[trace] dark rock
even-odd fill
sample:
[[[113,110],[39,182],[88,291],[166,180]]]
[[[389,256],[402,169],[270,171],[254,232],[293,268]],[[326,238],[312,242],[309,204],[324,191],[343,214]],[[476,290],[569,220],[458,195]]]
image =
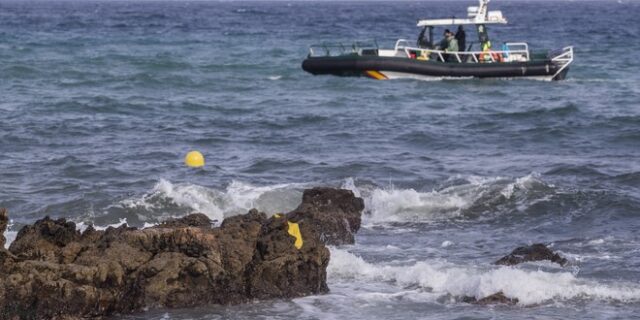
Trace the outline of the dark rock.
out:
[[[21,259],[26,259],[30,260],[34,259],[48,261],[59,262],[63,248],[68,244],[80,239],[80,232],[76,230],[76,225],[72,222],[68,222],[64,219],[53,220],[47,216],[43,219],[36,221],[35,224],[23,227],[18,233],[17,237],[10,245],[9,250]]]
[[[303,222],[312,228],[326,244],[331,245],[353,244],[355,241],[355,235],[359,229],[361,224],[361,215],[364,208],[364,203],[363,199],[355,197],[352,191],[343,189],[323,188],[313,188],[304,191],[302,202],[296,209],[287,214],[288,219],[299,222]]]
[[[293,245],[296,240],[287,233],[288,227],[286,219],[271,218],[262,229],[258,238],[256,254],[250,265],[248,272],[250,278],[248,287],[250,296],[260,299],[269,298],[275,291],[279,297],[291,298],[302,295],[309,295],[328,292],[328,287],[326,283],[326,268],[329,262],[330,253],[322,241],[318,238],[310,224],[300,223],[300,230],[304,240],[304,244],[299,250]]]
[[[220,227],[212,228],[209,219],[201,215],[193,215],[167,222],[157,227],[140,230],[125,226],[99,231],[90,226],[82,234],[76,230],[74,224],[63,219],[53,220],[47,217],[23,228],[8,250],[0,249],[0,319],[14,319],[89,318],[136,312],[150,308],[181,308],[214,304],[231,304],[247,302],[256,299],[290,298],[327,292],[326,270],[329,260],[329,251],[319,237],[319,225],[326,220],[330,228],[338,228],[334,219],[323,219],[322,214],[331,215],[347,221],[348,232],[356,232],[360,219],[353,216],[361,210],[362,202],[350,193],[322,189],[309,193],[296,215],[304,242],[300,250],[294,246],[295,238],[288,233],[289,225],[286,218],[267,218],[265,214],[254,210],[244,215],[231,217],[223,221]]]
[[[514,250],[508,255],[496,261],[495,264],[500,265],[509,265],[509,266],[531,261],[538,261],[547,260],[559,264],[563,266],[567,264],[567,260],[556,253],[549,249],[543,244],[534,244],[530,246],[519,247]]]
[[[463,302],[468,303],[480,305],[484,305],[505,304],[514,305],[518,303],[518,298],[509,298],[505,296],[503,292],[499,292],[480,299],[476,299],[475,297],[464,297],[462,300]]]
[[[6,239],[4,236],[4,232],[6,231],[8,224],[8,217],[6,208],[0,208],[0,248],[4,248],[5,242],[6,244]]]
[[[199,227],[208,228],[212,227],[212,221],[205,215],[201,213],[197,213],[195,214],[191,214],[187,216],[177,219],[172,219],[165,221],[159,225],[154,228],[165,228],[188,227]]]

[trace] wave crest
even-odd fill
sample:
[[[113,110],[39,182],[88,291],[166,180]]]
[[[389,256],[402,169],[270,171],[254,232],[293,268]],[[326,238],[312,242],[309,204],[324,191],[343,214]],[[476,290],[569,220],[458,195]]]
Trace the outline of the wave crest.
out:
[[[368,214],[367,218],[369,223],[392,222],[425,222],[442,219],[448,219],[462,216],[467,217],[480,216],[500,211],[505,206],[521,211],[538,202],[548,200],[553,193],[555,187],[542,181],[539,174],[533,173],[520,178],[489,177],[491,178],[472,176],[463,178],[459,177],[454,177],[447,180],[442,188],[426,192],[420,192],[414,189],[378,188],[369,189],[357,187],[352,179],[347,179],[342,187],[352,190],[357,195],[361,195],[365,200],[365,209]]]
[[[520,305],[534,305],[557,300],[585,299],[608,300],[623,302],[636,302],[640,300],[640,287],[620,284],[602,284],[595,281],[580,279],[570,272],[547,272],[539,270],[524,270],[512,267],[461,267],[438,261],[420,261],[413,264],[401,266],[372,264],[345,250],[331,248],[331,258],[328,270],[329,280],[355,280],[389,282],[404,287],[419,287],[440,296],[473,297],[480,299],[499,292],[510,298],[517,298]]]
[[[301,198],[301,187],[296,184],[282,184],[267,186],[258,186],[236,181],[231,182],[223,191],[187,183],[174,184],[169,181],[162,179],[150,191],[140,197],[124,200],[113,207],[134,213],[140,221],[146,221],[183,215],[198,212],[206,215],[213,220],[221,221],[226,217],[244,213],[253,208],[269,213],[284,212],[292,210],[298,205]]]

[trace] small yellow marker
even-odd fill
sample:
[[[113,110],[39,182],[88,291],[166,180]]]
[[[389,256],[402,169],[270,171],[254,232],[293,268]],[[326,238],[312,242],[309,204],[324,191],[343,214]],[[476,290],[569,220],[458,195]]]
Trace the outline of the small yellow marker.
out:
[[[205,165],[205,161],[203,155],[198,151],[189,151],[185,157],[185,164],[190,167],[196,168],[198,167],[202,167]]]
[[[294,245],[297,249],[299,249],[303,246],[303,242],[298,223],[295,223],[287,221],[288,225],[288,233],[296,238]]]

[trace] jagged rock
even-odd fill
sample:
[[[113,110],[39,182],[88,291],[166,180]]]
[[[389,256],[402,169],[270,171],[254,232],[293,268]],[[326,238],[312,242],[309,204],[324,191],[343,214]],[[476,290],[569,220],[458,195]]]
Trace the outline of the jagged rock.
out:
[[[201,213],[195,213],[197,214],[192,214],[182,218],[176,219],[172,219],[165,221],[161,224],[155,227],[157,228],[178,227],[206,227],[210,228],[213,222],[205,215]]]
[[[0,208],[0,248],[4,248],[5,242],[6,244],[6,239],[4,236],[4,232],[5,232],[8,225],[8,219],[7,212],[6,208]]]
[[[530,246],[519,247],[514,250],[508,255],[496,261],[495,264],[500,265],[509,265],[509,266],[531,261],[537,261],[548,260],[552,262],[557,263],[563,266],[567,264],[567,260],[556,253],[549,249],[543,244],[534,244]]]
[[[318,189],[305,192],[305,200],[292,216],[296,217],[304,243],[300,250],[294,246],[295,238],[288,233],[289,224],[286,217],[268,217],[264,214],[252,209],[248,214],[226,218],[219,227],[213,228],[209,219],[202,215],[191,215],[181,219],[172,220],[155,227],[141,230],[124,226],[98,231],[91,226],[81,233],[77,231],[74,224],[63,219],[53,220],[47,217],[23,228],[8,250],[0,248],[0,319],[17,319],[88,318],[136,312],[150,308],[181,308],[214,304],[235,304],[257,299],[290,298],[327,292],[326,270],[329,260],[329,251],[319,237],[322,223],[328,223],[327,229],[343,237],[346,230],[351,235],[359,228],[362,201],[349,192]],[[339,232],[337,227],[348,228]]]
[[[76,230],[76,225],[72,222],[68,222],[64,219],[53,220],[46,216],[45,218],[38,221],[33,225],[25,226],[19,231],[17,236],[21,241],[14,241],[8,249],[21,259],[32,260],[36,259],[46,261],[59,262],[63,248],[70,243],[76,241],[80,238],[80,232]]]
[[[509,298],[505,296],[503,292],[497,292],[497,293],[490,295],[480,299],[476,299],[475,297],[464,297],[462,300],[463,302],[468,303],[480,305],[507,304],[513,305],[518,303],[518,298]]]
[[[287,214],[288,219],[299,222],[303,221],[313,229],[326,244],[331,245],[353,244],[355,241],[355,235],[359,229],[361,224],[361,215],[364,208],[364,200],[354,196],[353,192],[349,190],[328,188],[313,188],[304,191],[302,202],[297,208]]]

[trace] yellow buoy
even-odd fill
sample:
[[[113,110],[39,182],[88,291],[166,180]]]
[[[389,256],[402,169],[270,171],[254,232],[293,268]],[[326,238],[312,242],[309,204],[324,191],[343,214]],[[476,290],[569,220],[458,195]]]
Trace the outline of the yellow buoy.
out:
[[[190,167],[200,167],[204,166],[205,162],[203,155],[198,151],[189,151],[185,157],[185,164]]]
[[[294,245],[297,249],[300,249],[303,245],[303,241],[299,227],[298,223],[295,223],[287,221],[288,225],[288,233],[291,235],[296,238]]]

